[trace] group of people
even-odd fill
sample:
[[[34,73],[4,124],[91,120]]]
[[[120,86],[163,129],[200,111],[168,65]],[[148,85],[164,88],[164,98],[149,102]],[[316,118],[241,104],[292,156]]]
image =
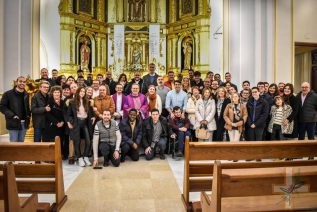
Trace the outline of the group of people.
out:
[[[29,105],[29,95],[25,90],[26,78],[21,76],[17,78],[15,87],[3,94],[0,105],[0,111],[5,115],[7,128],[9,132],[10,141],[23,142],[32,117],[34,132],[34,142],[46,141],[53,142],[56,136],[60,137],[61,142],[63,159],[68,159],[70,164],[74,164],[78,159],[78,165],[83,167],[92,165],[97,166],[100,154],[104,157],[103,165],[108,166],[110,161],[115,166],[119,166],[128,155],[133,161],[139,160],[140,152],[144,152],[146,160],[152,160],[157,153],[161,159],[165,159],[165,150],[170,141],[177,142],[177,157],[183,157],[185,137],[189,136],[192,141],[236,141],[245,140],[250,141],[294,139],[303,140],[307,131],[308,139],[313,140],[315,134],[317,118],[317,94],[310,89],[310,84],[306,82],[302,83],[300,92],[295,96],[293,84],[287,83],[271,84],[264,82],[260,82],[252,88],[249,81],[243,81],[240,93],[237,86],[231,82],[231,73],[225,73],[225,80],[221,82],[221,76],[210,71],[203,80],[200,71],[189,70],[189,76],[178,75],[177,80],[173,71],[167,72],[167,80],[155,73],[155,64],[150,64],[148,73],[141,79],[141,73],[136,71],[133,78],[129,83],[125,74],[121,74],[116,82],[112,77],[112,72],[107,72],[105,78],[102,74],[98,74],[95,79],[90,73],[85,80],[82,69],[77,72],[77,80],[72,76],[59,75],[57,70],[52,70],[52,78],[48,78],[48,69],[41,69],[41,78],[36,80],[39,84],[39,90],[32,98]],[[207,137],[202,138],[198,132],[207,132]]]

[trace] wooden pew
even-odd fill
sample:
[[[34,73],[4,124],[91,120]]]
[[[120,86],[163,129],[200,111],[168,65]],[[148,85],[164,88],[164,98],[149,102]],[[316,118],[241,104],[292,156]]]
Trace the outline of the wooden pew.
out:
[[[33,194],[29,197],[23,198],[19,198],[18,196],[16,178],[13,164],[8,162],[3,165],[3,170],[0,174],[0,201],[4,203],[2,205],[0,202],[0,211],[9,212],[35,212],[38,201],[37,195]]]
[[[201,206],[203,212],[240,211],[246,212],[251,211],[278,211],[301,210],[317,211],[317,161],[299,161],[251,163],[222,163],[216,160],[214,164],[212,188],[213,187],[211,197],[204,192],[201,193]],[[297,183],[298,189],[289,194],[290,201],[287,200],[285,190],[292,188]]]
[[[67,199],[65,194],[63,176],[60,139],[56,136],[55,143],[20,143],[16,142],[12,143],[0,143],[0,161],[15,161],[17,164],[14,164],[15,172],[17,178],[24,178],[17,180],[18,193],[55,194],[55,201],[51,207],[51,211],[59,211]],[[18,164],[18,161],[40,161],[51,162],[47,164]]]
[[[216,160],[236,160],[259,159],[297,158],[317,156],[317,141],[283,141],[247,142],[189,142],[189,138],[186,138],[185,147],[183,190],[182,198],[188,212],[193,210],[193,206],[189,198],[189,193],[191,192],[212,191],[213,161]]]

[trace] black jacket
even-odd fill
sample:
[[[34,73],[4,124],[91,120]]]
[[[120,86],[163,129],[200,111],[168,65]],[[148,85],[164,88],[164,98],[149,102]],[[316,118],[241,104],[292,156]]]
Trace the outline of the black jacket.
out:
[[[32,120],[34,129],[44,129],[45,127],[45,122],[46,112],[45,108],[48,104],[48,96],[44,97],[39,90],[32,98],[31,105],[32,116]]]
[[[55,86],[56,85],[56,81],[50,78],[45,79],[41,78],[37,79],[36,78],[35,82],[39,82],[43,81],[41,80],[46,81],[50,83],[50,87]]]
[[[154,128],[153,121],[151,117],[150,117],[144,121],[142,129],[142,139],[143,147],[146,148],[150,146],[153,140]],[[171,127],[169,127],[167,121],[164,117],[160,116],[160,118],[159,119],[162,126],[162,129],[161,138],[168,138],[173,133]]]
[[[7,130],[20,130],[21,128],[20,120],[24,118],[21,116],[25,116],[25,127],[27,128],[29,127],[31,112],[30,114],[29,100],[29,96],[27,92],[23,92],[23,97],[24,103],[23,101],[24,109],[22,105],[22,108],[20,103],[22,98],[18,95],[20,95],[16,89],[17,88],[13,88],[3,94],[0,105],[0,110],[5,116],[6,122],[6,126]],[[19,119],[13,119],[14,115],[19,117]]]
[[[51,111],[46,113],[46,122],[45,127],[47,130],[48,137],[52,139],[56,136],[58,136],[64,134],[65,130],[66,123],[64,115],[66,114],[64,112],[65,104],[63,100],[62,99],[60,105],[59,105],[51,98],[50,97],[48,103],[51,109]],[[59,128],[58,129],[57,124],[60,122],[64,122],[64,123],[63,127]]]
[[[250,126],[253,124],[255,124],[256,128],[261,128],[266,126],[266,121],[268,117],[270,109],[269,105],[266,100],[262,99],[264,98],[259,98],[257,101],[255,112],[255,116],[254,121],[252,120],[254,111],[253,102],[254,104],[254,99],[252,96],[247,103],[248,119],[247,123],[249,127]]]
[[[299,92],[296,97],[298,101],[299,105],[299,109],[298,116],[299,123],[312,122],[317,122],[317,95],[314,91],[310,91],[307,95],[303,104],[301,98],[302,92]]]
[[[283,136],[291,138],[297,138],[298,136],[298,116],[299,106],[298,99],[292,93],[292,95],[288,97],[289,96],[283,96],[285,104],[289,104],[292,108],[292,112],[287,118],[289,122],[294,122],[294,126],[293,131],[291,135],[287,134]]]
[[[213,136],[213,140],[218,141],[223,141],[223,137],[225,130],[224,125],[225,127],[225,121],[223,117],[224,112],[227,105],[231,103],[231,100],[229,98],[225,98],[220,112],[220,114],[218,117],[218,111],[217,104],[218,100],[216,98],[216,110],[215,117],[217,130],[214,132]]]
[[[132,79],[131,82],[128,83],[124,91],[125,96],[126,95],[129,95],[131,92],[132,85],[135,83],[135,79]],[[143,81],[144,80],[140,79],[139,83],[138,83],[140,87],[140,91],[142,89]]]
[[[70,133],[69,134],[71,138],[72,139],[74,140],[80,138],[80,130],[78,122],[77,113],[77,108],[76,103],[72,100],[70,100],[67,112],[66,122],[70,122],[73,126],[73,129],[70,129]],[[93,132],[93,124],[91,120],[91,118],[95,117],[95,115],[93,111],[93,109],[90,104],[88,108],[87,119],[87,124],[89,133],[91,138],[92,138]]]
[[[273,97],[272,99],[272,95],[271,97],[268,93],[263,93],[265,94],[260,95],[260,99],[261,98],[265,100],[266,100],[269,105],[269,107],[273,106],[274,102]]]
[[[142,90],[142,94],[146,94],[148,91],[149,86],[152,84],[156,86],[157,86],[157,79],[159,75],[155,73],[154,78],[153,84],[152,82],[151,84],[150,75],[150,74],[145,75],[143,78],[143,82],[141,92]]]
[[[121,144],[126,143],[128,143],[129,145],[133,145],[131,144],[135,143],[139,145],[141,144],[142,136],[142,123],[137,118],[133,136],[132,138],[132,129],[129,120],[129,118],[125,118],[127,119],[123,119],[120,123],[119,126],[122,138],[122,140]]]
[[[110,94],[111,95],[115,94],[116,93],[115,89],[117,82],[116,82],[113,80],[110,81],[107,77],[103,82],[103,84],[105,84],[109,86]]]

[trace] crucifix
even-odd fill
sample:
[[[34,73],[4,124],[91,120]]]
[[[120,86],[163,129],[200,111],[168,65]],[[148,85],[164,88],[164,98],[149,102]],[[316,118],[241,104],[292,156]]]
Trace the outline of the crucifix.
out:
[[[309,192],[309,185],[305,185],[303,180],[300,175],[300,171],[299,167],[296,173],[293,172],[293,168],[287,167],[285,171],[286,171],[285,180],[285,184],[283,185],[273,185],[273,193],[276,194],[283,194],[284,196],[279,203],[282,201],[285,201],[285,207],[288,208],[292,208],[292,204],[291,200],[292,198],[292,194],[297,193],[304,193]]]

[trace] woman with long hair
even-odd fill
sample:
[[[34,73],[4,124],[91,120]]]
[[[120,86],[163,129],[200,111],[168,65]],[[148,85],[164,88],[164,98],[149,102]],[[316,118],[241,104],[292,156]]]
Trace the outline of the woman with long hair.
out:
[[[119,75],[118,82],[117,83],[122,85],[123,87],[124,92],[127,86],[127,75],[123,73]]]
[[[294,88],[293,84],[289,83],[288,83],[284,86],[283,91],[283,95],[284,103],[290,105],[292,109],[292,111],[290,115],[283,121],[283,125],[286,125],[291,122],[294,122],[293,128],[293,132],[290,134],[283,134],[284,138],[290,139],[294,139],[298,137],[298,118],[299,104],[297,99],[295,95],[294,94]]]
[[[226,106],[224,113],[224,119],[226,123],[225,125],[225,129],[227,129],[229,135],[230,141],[236,141],[234,142],[240,141],[240,137],[244,128],[244,124],[246,123],[248,115],[246,107],[243,103],[240,102],[240,97],[238,93],[233,93],[231,99],[231,103]]]
[[[66,80],[66,84],[70,85],[69,86],[73,83],[75,82],[75,78],[73,76],[69,76]]]
[[[268,89],[268,93],[274,100],[275,96],[279,95],[278,94],[278,88],[276,84],[275,83],[271,83],[273,84],[270,84]]]
[[[227,90],[223,87],[219,87],[218,89],[216,103],[216,111],[215,118],[216,122],[217,130],[214,134],[214,141],[219,141],[228,140],[228,136],[227,135],[224,139],[224,134],[226,131],[224,125],[225,127],[225,121],[223,116],[226,106],[231,102],[230,98],[227,97]]]
[[[153,109],[157,109],[159,110],[159,114],[163,113],[162,112],[162,102],[160,97],[157,93],[156,91],[156,87],[154,85],[150,85],[148,91],[148,93],[146,95],[149,106],[149,111],[153,111],[151,110]],[[150,113],[152,112],[148,112]]]
[[[62,86],[66,83],[66,79],[65,75],[60,75],[56,78],[55,83],[56,81],[56,85]]]
[[[187,76],[183,77],[182,82],[182,90],[188,94],[188,98],[190,98],[192,94],[192,90],[189,77],[185,77]]]
[[[86,96],[88,100],[92,100],[93,92],[93,88],[89,86],[88,86],[85,88],[86,92]]]
[[[280,96],[276,96],[274,99],[274,104],[271,108],[271,110],[270,114],[271,118],[268,126],[268,130],[271,134],[271,140],[283,140],[284,138],[283,134],[292,134],[293,128],[293,122],[288,122],[286,125],[284,122],[287,118],[292,112],[292,109],[290,105],[284,103],[284,99]]]
[[[67,123],[70,130],[70,136],[74,143],[75,150],[75,154],[78,159],[79,166],[83,167],[87,165],[88,166],[92,165],[88,157],[90,153],[91,145],[91,136],[89,132],[89,128],[93,128],[90,126],[93,125],[95,121],[94,113],[89,101],[86,96],[85,88],[81,87],[76,90],[74,99],[71,100],[68,108],[67,117]],[[80,146],[81,136],[80,138],[81,132],[84,136],[85,146],[83,156],[81,153]]]
[[[64,110],[65,104],[63,100],[62,99],[62,88],[59,86],[53,86],[50,91],[49,97],[48,104],[51,109],[47,114],[46,112],[46,124],[45,128],[48,129],[46,135],[48,137],[47,141],[53,142],[57,135],[60,139],[61,143],[61,147],[62,157],[64,161],[68,158],[69,148],[68,139],[65,139],[65,126],[66,126],[64,114]]]
[[[208,88],[204,88],[202,92],[202,98],[201,98],[197,101],[195,114],[196,116],[195,129],[198,129],[203,127],[207,129],[210,133],[210,137],[208,139],[202,140],[200,141],[212,141],[213,136],[213,132],[217,129],[216,126],[215,116],[216,110],[215,102],[212,98],[211,94],[211,90]]]
[[[197,102],[201,97],[200,93],[199,88],[198,86],[194,86],[192,89],[193,94],[192,95],[188,100],[186,108],[186,112],[188,115],[188,119],[190,120],[191,126],[191,131],[192,139],[193,141],[197,141],[197,139],[195,135],[195,127],[196,117],[195,115]]]

